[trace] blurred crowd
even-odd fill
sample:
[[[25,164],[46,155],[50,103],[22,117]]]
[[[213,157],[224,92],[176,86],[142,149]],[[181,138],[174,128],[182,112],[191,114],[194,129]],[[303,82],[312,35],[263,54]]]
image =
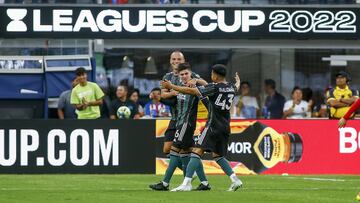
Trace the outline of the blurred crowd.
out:
[[[232,118],[247,119],[299,119],[322,118],[338,119],[343,117],[352,104],[359,98],[359,94],[357,90],[352,89],[350,85],[351,77],[346,71],[340,71],[335,75],[336,81],[336,86],[325,89],[323,93],[317,92],[313,93],[312,89],[308,87],[294,87],[290,98],[286,98],[276,90],[276,82],[272,79],[266,79],[263,84],[264,88],[265,98],[260,100],[260,96],[254,96],[251,90],[251,83],[248,81],[242,81],[238,95],[234,98],[230,113]],[[159,87],[153,88],[147,99],[140,103],[140,93],[138,89],[130,89],[125,85],[118,85],[115,90],[115,98],[111,99],[108,92],[103,91],[98,87],[94,88],[94,95],[93,104],[99,108],[99,113],[90,118],[106,118],[115,119],[119,118],[118,111],[121,106],[125,106],[129,108],[131,113],[129,118],[133,119],[146,118],[172,117],[170,107],[162,102],[161,97],[162,92]],[[83,80],[82,75],[86,75],[83,69],[82,73],[76,73],[76,77],[72,83],[73,89],[63,92],[60,96],[58,106],[58,117],[62,119],[67,118],[79,118],[78,112],[84,110],[84,103],[86,109],[93,105],[82,99],[77,99],[80,108],[74,105],[74,90],[79,88],[79,83]],[[198,118],[207,118],[207,110],[200,101],[199,106]],[[102,91],[96,95],[97,91]],[[102,102],[97,104],[97,100]],[[87,82],[96,85],[96,83]]]
[[[76,4],[74,3],[81,4],[204,4],[208,3],[210,4],[214,3],[219,4],[251,4],[255,5],[278,4],[351,4],[360,3],[360,1],[356,0],[0,0],[1,3],[29,4],[33,3],[38,4],[56,3],[65,4]]]

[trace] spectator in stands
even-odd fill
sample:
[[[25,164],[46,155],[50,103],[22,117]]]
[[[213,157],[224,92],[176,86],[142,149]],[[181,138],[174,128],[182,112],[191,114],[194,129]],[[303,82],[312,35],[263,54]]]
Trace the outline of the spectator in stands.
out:
[[[81,67],[75,71],[79,84],[74,87],[71,94],[71,104],[73,104],[77,110],[77,119],[95,119],[100,118],[100,106],[103,102],[102,98],[103,98],[104,94],[99,86],[95,83],[87,81],[87,74],[85,68]]]
[[[118,118],[117,114],[117,110],[122,106],[127,106],[130,110],[131,111],[130,118],[138,119],[140,117],[138,113],[138,109],[135,103],[127,98],[128,91],[128,87],[124,85],[119,85],[118,87],[117,85],[116,95],[116,99],[113,100],[111,104],[111,108],[110,117],[111,119],[115,119]]]
[[[234,98],[231,114],[234,117],[238,117],[250,119],[257,118],[257,115],[259,115],[259,106],[256,97],[252,96],[251,97],[250,89],[251,91],[251,86],[249,82],[245,81],[240,83],[240,87],[241,95]]]
[[[216,0],[217,4],[225,4],[225,0]]]
[[[242,0],[242,3],[245,4],[251,4],[251,0]]]
[[[313,92],[311,88],[307,87],[306,88],[302,88],[302,100],[306,101],[308,104],[309,113],[310,111],[311,113],[314,106],[313,96]]]
[[[326,89],[325,94],[324,93],[320,91],[316,91],[314,94],[313,99],[312,99],[314,104],[312,110],[312,117],[318,118],[316,117],[323,118],[327,118],[328,116],[327,106],[325,102],[326,93],[328,90],[327,91]]]
[[[275,0],[268,0],[268,3],[271,4],[276,4],[278,2]]]
[[[74,88],[78,83],[77,78],[75,78],[72,80],[72,88],[70,89],[65,91],[60,94],[58,104],[58,109],[57,111],[59,119],[75,119],[76,117],[75,108],[71,103],[70,101],[71,97],[71,92],[73,87]]]
[[[155,3],[154,0],[128,0],[128,4],[148,4]]]
[[[336,75],[336,87],[331,89],[327,92],[327,105],[328,103],[330,109],[330,113],[329,117],[333,119],[339,119],[343,117],[350,107],[355,101],[355,100],[359,98],[359,93],[355,90],[350,88],[348,85],[351,80],[349,74],[344,71],[339,71]]]
[[[149,96],[151,100],[145,106],[144,111],[145,109],[145,114],[146,116],[155,117],[166,117],[170,116],[170,107],[160,102],[161,96],[161,89],[159,88],[153,88]]]
[[[111,108],[111,100],[109,96],[109,88],[101,87],[101,88],[105,95],[103,98],[103,104],[100,106],[101,118],[106,118],[107,120],[110,116]]]
[[[158,2],[158,4],[186,4],[187,2],[187,0],[157,0]]]
[[[129,99],[135,103],[137,107],[138,113],[140,117],[144,116],[144,109],[140,103],[139,102],[139,96],[140,94],[139,89],[134,89],[134,91],[133,89],[129,95]]]
[[[276,89],[276,83],[274,80],[270,79],[266,79],[265,82],[265,92],[267,95],[263,109],[263,118],[279,119],[283,117],[283,109],[285,101],[285,100],[284,96],[277,92]]]
[[[292,99],[285,102],[287,103],[284,104],[283,113],[283,118],[290,119],[302,119],[307,117],[308,114],[310,118],[310,111],[308,107],[308,103],[302,99],[303,96],[302,89],[296,86],[296,87],[293,88],[292,93]]]

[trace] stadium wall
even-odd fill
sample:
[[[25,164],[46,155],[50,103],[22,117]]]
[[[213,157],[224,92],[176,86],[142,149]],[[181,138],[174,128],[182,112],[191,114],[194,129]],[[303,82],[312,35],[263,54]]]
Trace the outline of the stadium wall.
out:
[[[155,141],[154,137],[155,127],[155,120],[99,120],[0,120],[0,173],[28,173],[32,174],[49,173],[130,173],[155,174]]]
[[[258,120],[263,124],[274,129],[279,133],[292,132],[300,135],[302,140],[302,154],[301,158],[298,162],[288,163],[279,162],[273,166],[267,168],[259,165],[259,161],[253,156],[255,152],[253,144],[251,151],[245,150],[247,145],[252,140],[248,138],[244,139],[243,131],[248,127],[254,124],[255,121],[239,120],[232,120],[230,140],[228,147],[228,157],[235,172],[239,174],[293,174],[360,174],[359,166],[360,158],[360,124],[359,120],[352,120],[348,122],[348,127],[339,129],[337,126],[337,120]],[[168,161],[161,152],[163,139],[163,133],[167,125],[167,121],[157,121],[157,129],[156,133],[157,139],[157,155],[156,170],[157,174],[164,174]],[[203,162],[205,170],[207,174],[223,174],[221,168],[212,160],[210,155],[206,155]],[[199,135],[204,126],[206,121],[198,121],[195,134]],[[260,135],[254,133],[253,136],[256,137]],[[178,169],[177,174],[183,174]],[[276,152],[271,149],[273,155]]]

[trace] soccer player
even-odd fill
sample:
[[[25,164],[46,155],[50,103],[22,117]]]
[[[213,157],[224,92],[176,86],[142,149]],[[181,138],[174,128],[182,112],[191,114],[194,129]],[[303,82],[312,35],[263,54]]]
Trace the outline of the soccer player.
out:
[[[192,189],[191,180],[195,170],[202,167],[201,157],[205,151],[212,152],[213,157],[225,173],[225,174],[229,176],[232,183],[228,191],[235,191],[241,187],[242,183],[233,171],[228,161],[224,156],[226,155],[228,142],[230,131],[230,110],[235,93],[240,88],[240,79],[237,73],[235,77],[236,83],[234,86],[226,81],[226,66],[219,64],[212,66],[211,78],[213,82],[205,86],[193,88],[174,85],[169,81],[164,81],[160,84],[165,88],[172,89],[181,93],[195,95],[202,97],[208,97],[209,102],[208,107],[209,113],[206,125],[196,144],[191,153],[191,158],[186,170],[186,175],[182,184],[171,191],[189,191]]]
[[[170,150],[173,142],[176,129],[177,112],[176,111],[176,103],[177,99],[176,98],[177,92],[168,90],[169,89],[161,88],[161,102],[165,104],[170,106],[171,115],[171,119],[168,126],[167,130],[165,132],[165,138],[164,142],[163,151],[169,157]],[[172,84],[181,85],[177,69],[179,64],[185,62],[185,58],[182,52],[178,51],[171,52],[169,63],[170,62],[171,67],[172,71],[166,74],[162,79],[165,80],[171,81]],[[200,76],[192,72],[191,76],[193,79],[187,84],[190,85],[193,83],[199,82],[203,83],[207,81],[200,79]],[[182,163],[180,161],[177,166],[182,170]]]
[[[196,96],[185,94],[177,94],[176,111],[177,109],[176,130],[170,153],[170,161],[163,180],[159,183],[148,186],[154,190],[168,190],[170,180],[175,170],[180,162],[182,163],[182,167],[185,176],[187,165],[190,160],[191,147],[193,147],[194,143],[193,137],[196,126],[197,110],[199,98]],[[192,73],[190,65],[187,63],[182,63],[178,65],[178,74],[180,78],[182,86],[188,85],[186,84],[191,81],[191,77]],[[201,182],[197,190],[210,190],[210,186],[208,182],[204,173],[204,170],[200,168],[197,172],[198,172],[198,176]]]
[[[170,105],[171,115],[172,116],[167,129],[165,132],[165,139],[163,148],[163,152],[168,156],[169,155],[172,144],[176,130],[176,106],[175,108],[176,102],[176,98],[177,92],[175,91],[170,91],[166,89],[161,89],[161,98],[162,98],[161,102],[166,103],[164,104]],[[171,81],[173,84],[179,84],[179,80],[177,68],[178,64],[186,62],[183,54],[179,51],[175,51],[171,53],[170,58],[170,63],[172,70],[172,72],[167,73],[163,78],[163,80],[167,80]],[[179,162],[179,167],[182,168],[182,163]]]
[[[350,109],[346,112],[346,114],[339,120],[338,125],[341,128],[346,126],[346,123],[347,121],[358,108],[360,108],[360,99],[357,99],[357,101],[351,105]]]

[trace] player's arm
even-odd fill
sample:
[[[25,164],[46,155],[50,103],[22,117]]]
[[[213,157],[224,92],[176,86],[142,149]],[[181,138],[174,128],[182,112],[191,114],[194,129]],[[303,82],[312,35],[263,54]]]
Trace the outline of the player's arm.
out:
[[[200,78],[195,78],[191,79],[191,80],[187,82],[188,86],[192,87],[196,87],[194,86],[199,85],[204,86],[208,84],[204,79]]]
[[[170,91],[167,89],[161,89],[161,98],[164,99],[169,99],[177,95],[177,92],[175,91]]]
[[[161,86],[167,89],[172,89],[178,92],[185,94],[187,94],[199,96],[201,95],[197,88],[186,87],[182,86],[178,86],[174,85],[169,81],[162,81],[161,84]]]

